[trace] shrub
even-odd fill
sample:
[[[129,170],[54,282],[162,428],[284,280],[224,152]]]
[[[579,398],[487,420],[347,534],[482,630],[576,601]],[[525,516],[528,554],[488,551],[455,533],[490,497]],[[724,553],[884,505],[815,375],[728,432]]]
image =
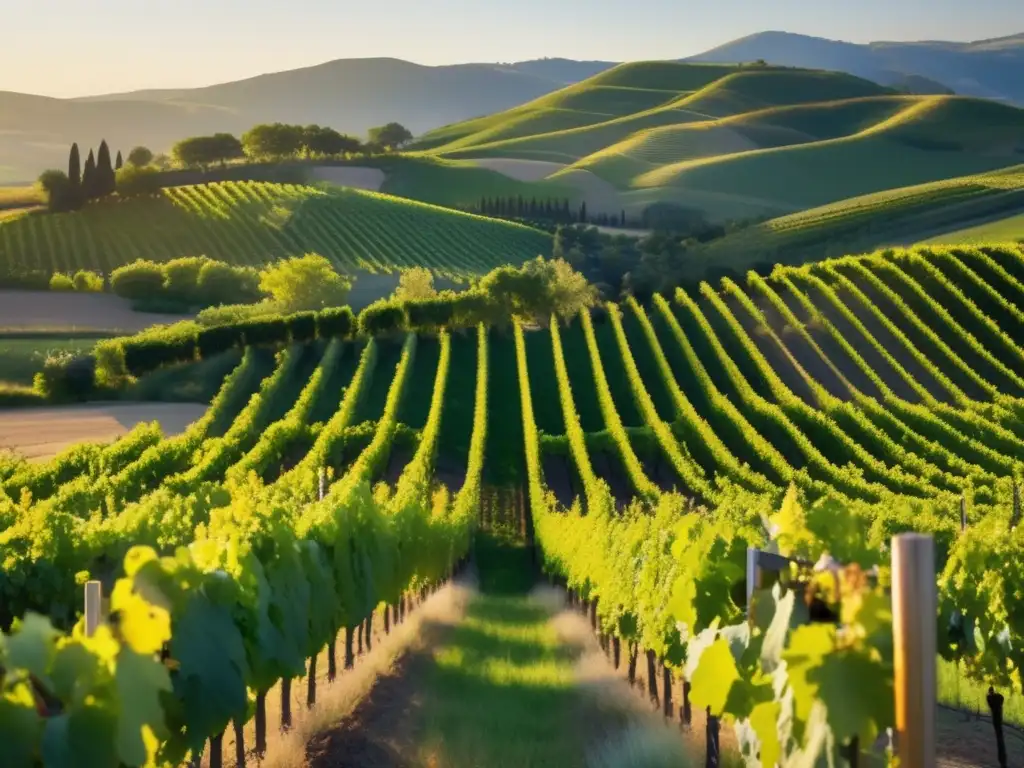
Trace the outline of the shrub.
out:
[[[247,303],[257,301],[261,298],[260,287],[260,275],[255,269],[244,267],[233,267],[222,262],[208,261],[201,268],[198,276],[197,285],[200,303],[208,306],[224,304]]]
[[[55,273],[51,278],[49,282],[49,289],[52,291],[70,291],[74,290],[74,284],[71,277],[61,273]]]
[[[345,304],[352,284],[348,278],[338,273],[328,259],[318,254],[308,254],[301,257],[294,257],[277,262],[263,271],[260,276],[259,287],[278,303],[285,312],[316,310]]]
[[[270,315],[277,315],[281,313],[277,304],[270,301],[264,301],[253,304],[231,304],[205,308],[196,315],[196,322],[203,326],[209,327],[237,323]]]
[[[194,304],[203,303],[200,297],[199,278],[202,268],[213,260],[203,256],[196,257],[184,257],[171,260],[162,265],[164,277],[164,291],[167,297],[183,303]]]
[[[148,166],[139,166],[128,164],[116,171],[116,191],[120,197],[133,197],[153,195],[159,192],[163,185],[162,174],[158,169]]]
[[[6,289],[29,290],[48,290],[51,278],[48,272],[41,270],[24,270],[14,269],[8,272],[0,272],[0,288]]]
[[[336,337],[347,338],[352,334],[355,326],[355,318],[350,306],[324,309],[316,315],[317,331],[318,338],[332,338]]]
[[[290,315],[284,318],[289,331],[292,342],[306,342],[315,339],[317,330],[316,313],[312,312],[299,312]]]
[[[260,318],[244,322],[239,325],[246,345],[269,345],[287,342],[289,337],[289,329],[283,317],[276,317]]]
[[[170,334],[164,336],[153,334],[138,338],[128,339],[123,344],[125,367],[131,375],[137,377],[168,364],[194,360],[196,352],[196,336],[185,334],[180,335]]]
[[[125,363],[125,357],[122,339],[112,339],[99,342],[94,349],[94,354],[96,363],[95,378],[97,385],[109,388],[117,388],[123,385],[128,378],[128,372]]]
[[[41,372],[36,373],[32,388],[43,397],[55,402],[86,401],[94,391],[96,382],[97,362],[92,355],[78,355],[68,352],[61,352],[47,356]]]
[[[474,289],[457,294],[452,298],[453,310],[451,326],[465,328],[474,327],[480,323],[488,324],[492,322],[495,309],[495,305],[486,293]]]
[[[238,346],[241,346],[244,340],[240,325],[224,325],[200,329],[197,335],[197,344],[200,357],[206,359]]]
[[[435,329],[450,326],[455,306],[451,295],[409,300],[404,303],[410,329]]]
[[[136,261],[114,270],[111,276],[111,288],[116,295],[132,300],[152,298],[163,294],[164,274],[160,265],[154,262],[145,260]]]
[[[81,292],[102,292],[104,289],[104,279],[99,273],[87,270],[79,270],[73,277],[74,290]]]
[[[373,336],[393,334],[406,328],[407,320],[403,306],[385,299],[381,299],[371,304],[362,310],[359,316],[359,329],[362,333]]]
[[[77,191],[64,171],[51,169],[43,172],[38,178],[37,185],[42,192],[50,211],[55,212],[72,210],[77,206]]]

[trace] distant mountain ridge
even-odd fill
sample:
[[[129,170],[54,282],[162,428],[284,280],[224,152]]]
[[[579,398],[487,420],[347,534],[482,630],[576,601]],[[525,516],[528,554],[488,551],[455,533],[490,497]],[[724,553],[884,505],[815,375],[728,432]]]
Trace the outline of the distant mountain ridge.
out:
[[[1024,34],[964,43],[939,41],[851,43],[778,31],[769,31],[750,35],[689,58],[689,62],[730,63],[762,59],[771,64],[841,71],[876,81],[884,85],[894,85],[894,78],[922,77],[940,84],[962,95],[988,98],[1024,106]]]
[[[181,137],[215,131],[242,132],[255,123],[271,121],[326,124],[349,133],[362,134],[371,126],[396,119],[418,135],[438,127],[507,110],[607,70],[618,62],[549,58],[509,63],[475,63],[430,67],[392,58],[347,59],[200,88],[143,90],[70,99],[59,99],[0,91],[0,183],[32,179],[47,167],[63,167],[70,142],[95,147],[105,137],[113,148],[125,151],[140,143],[162,152]],[[779,32],[764,32],[725,44],[686,60],[709,62],[767,61],[773,64],[842,71],[912,92],[941,93],[949,91],[1024,105],[1024,34],[970,43],[925,42],[853,44]]]

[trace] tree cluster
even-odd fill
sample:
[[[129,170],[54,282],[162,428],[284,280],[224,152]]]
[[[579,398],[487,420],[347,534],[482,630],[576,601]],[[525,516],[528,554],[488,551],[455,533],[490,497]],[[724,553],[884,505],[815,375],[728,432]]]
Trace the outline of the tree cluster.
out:
[[[110,278],[112,291],[117,295],[135,302],[173,302],[183,311],[188,308],[258,301],[262,296],[259,286],[261,273],[250,267],[238,267],[200,256],[179,258],[163,263],[139,260],[114,270]]]
[[[91,148],[83,165],[77,142],[70,147],[67,172],[55,169],[44,171],[37,181],[46,198],[48,207],[52,211],[65,211],[76,210],[87,202],[113,194],[116,189],[116,173],[123,165],[121,153],[117,153],[116,160],[112,160],[108,144],[104,139],[95,154]]]

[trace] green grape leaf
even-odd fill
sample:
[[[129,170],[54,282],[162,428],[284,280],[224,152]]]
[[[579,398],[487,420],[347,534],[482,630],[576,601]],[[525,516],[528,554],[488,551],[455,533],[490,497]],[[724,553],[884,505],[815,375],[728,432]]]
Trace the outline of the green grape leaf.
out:
[[[27,613],[22,621],[19,630],[7,637],[6,644],[5,664],[12,669],[23,669],[42,680],[48,680],[47,674],[56,650],[56,640],[60,634],[52,625],[49,619],[34,613]]]
[[[161,691],[171,691],[171,684],[166,668],[152,657],[136,653],[126,648],[119,654],[116,671],[116,684],[119,698],[120,714],[118,721],[117,747],[121,762],[133,766],[146,765],[155,754],[158,744],[157,737],[163,735],[164,715],[159,696]]]
[[[692,676],[692,700],[695,705],[701,707],[709,707],[712,715],[721,716],[734,683],[740,679],[735,660],[726,639],[719,638],[701,653],[696,670]]]
[[[36,710],[34,696],[28,683],[17,683],[0,695],[0,740],[5,768],[31,768],[34,764],[35,747],[38,743],[42,722]]]
[[[756,734],[760,745],[760,761],[762,766],[775,766],[779,761],[782,751],[777,728],[777,722],[781,713],[781,706],[779,702],[773,701],[765,701],[754,706],[749,718],[750,725]]]
[[[159,558],[155,550],[149,547],[141,546],[134,546],[126,554],[124,560],[124,569],[126,576],[130,579],[149,562]]]
[[[170,648],[172,658],[179,663],[173,682],[176,696],[182,703],[182,710],[188,732],[200,739],[225,727],[229,719],[245,714],[247,701],[245,680],[249,673],[244,645],[239,630],[227,608],[210,602],[204,595],[196,595],[188,603],[183,613],[176,617],[175,629]]]
[[[96,703],[76,708],[46,721],[43,737],[43,762],[47,768],[102,768],[119,764],[115,745],[116,715],[109,707],[109,702],[106,706]]]
[[[867,653],[849,649],[835,650],[835,629],[830,625],[810,625],[798,629],[792,634],[790,648],[785,654],[790,683],[794,693],[797,717],[806,722],[816,701],[825,705],[828,724],[837,740],[843,742],[858,735],[863,743],[872,743],[880,729],[894,722],[893,687],[891,672]]]
[[[101,659],[81,642],[73,641],[64,644],[57,652],[53,661],[50,675],[53,693],[64,703],[80,703],[96,684],[98,677],[106,671],[101,664]]]
[[[806,624],[809,618],[806,604],[802,601],[798,601],[794,590],[785,590],[785,594],[779,595],[783,590],[780,584],[776,584],[770,594],[766,589],[760,592],[755,603],[759,612],[771,610],[773,614],[765,632],[761,648],[760,658],[763,669],[771,674],[781,663],[788,638],[793,630]]]
[[[812,705],[818,694],[818,683],[813,676],[821,666],[826,656],[835,649],[835,627],[825,624],[812,624],[797,628],[790,635],[789,647],[783,652],[782,657],[786,663],[789,682],[794,694],[795,716],[805,722],[810,715]]]
[[[138,653],[151,654],[157,653],[171,636],[171,626],[170,613],[164,605],[164,601],[154,595],[160,602],[153,602],[135,591],[133,582],[128,579],[121,579],[115,585],[111,598],[111,610],[116,613],[118,620],[118,630],[126,645]]]

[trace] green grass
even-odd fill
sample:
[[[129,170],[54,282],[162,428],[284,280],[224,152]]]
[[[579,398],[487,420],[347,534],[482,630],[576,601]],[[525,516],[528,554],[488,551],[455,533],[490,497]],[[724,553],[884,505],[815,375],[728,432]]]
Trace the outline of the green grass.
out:
[[[966,678],[955,663],[939,659],[938,664],[938,701],[946,705],[973,712],[991,715],[986,700],[988,686]],[[999,691],[1005,696],[1004,709],[1004,721],[1011,724],[1024,727],[1024,695],[1003,689]]]
[[[1014,239],[1014,230],[1024,237],[1024,231],[1013,229],[1018,212],[1024,207],[1024,165],[987,173],[965,176],[850,198],[836,203],[777,217],[709,244],[694,256],[691,263],[694,275],[719,265],[740,274],[756,264],[801,263],[892,244],[911,244],[924,240],[939,243],[968,241],[959,238],[970,237],[972,242]],[[974,221],[994,219],[974,230]],[[967,225],[969,229],[958,231],[957,226]],[[950,235],[937,234],[953,229]]]
[[[44,361],[49,354],[63,352],[80,353],[90,351],[95,344],[95,339],[70,339],[62,337],[40,337],[38,338],[0,338],[0,384],[9,384],[25,386],[31,386],[35,373],[42,371]]]
[[[525,182],[476,165],[473,161],[458,161],[430,157],[398,156],[386,158],[372,159],[367,162],[359,161],[357,165],[367,165],[380,168],[387,174],[381,192],[447,207],[462,208],[474,206],[484,197],[518,197],[544,199],[570,198],[574,203],[578,198],[578,192],[570,186],[549,181]]]
[[[44,205],[45,201],[39,189],[34,186],[0,186],[0,210],[27,208]]]
[[[520,768],[528,766],[582,766],[581,744],[572,737],[572,716],[581,695],[575,688],[573,657],[551,626],[547,610],[522,596],[484,595],[473,598],[464,620],[446,632],[425,674],[422,687],[423,711],[428,713],[419,745],[424,764]]]
[[[937,236],[924,241],[929,244],[975,244],[991,242],[1024,240],[1024,214],[1019,214]]]
[[[776,216],[892,189],[996,170],[1020,163],[1024,156],[1024,110],[979,99],[944,96],[907,96],[847,74],[796,69],[647,62],[623,65],[519,107],[430,132],[413,149],[426,154],[451,159],[500,158],[554,161],[572,167],[547,177],[550,182],[572,183],[568,171],[588,170],[618,188],[624,208],[636,214],[651,202],[670,201],[701,209],[711,218]]]
[[[327,256],[344,272],[384,274],[409,266],[425,266],[441,275],[460,279],[484,273],[498,265],[519,262],[550,250],[551,237],[534,229],[383,194],[345,188],[254,182],[228,182],[166,189],[159,194],[141,199],[101,201],[75,213],[26,216],[0,223],[0,262],[53,271],[72,271],[81,267],[108,271],[141,257],[162,261],[182,256],[203,255],[234,263],[258,265],[277,258],[315,251]]]

